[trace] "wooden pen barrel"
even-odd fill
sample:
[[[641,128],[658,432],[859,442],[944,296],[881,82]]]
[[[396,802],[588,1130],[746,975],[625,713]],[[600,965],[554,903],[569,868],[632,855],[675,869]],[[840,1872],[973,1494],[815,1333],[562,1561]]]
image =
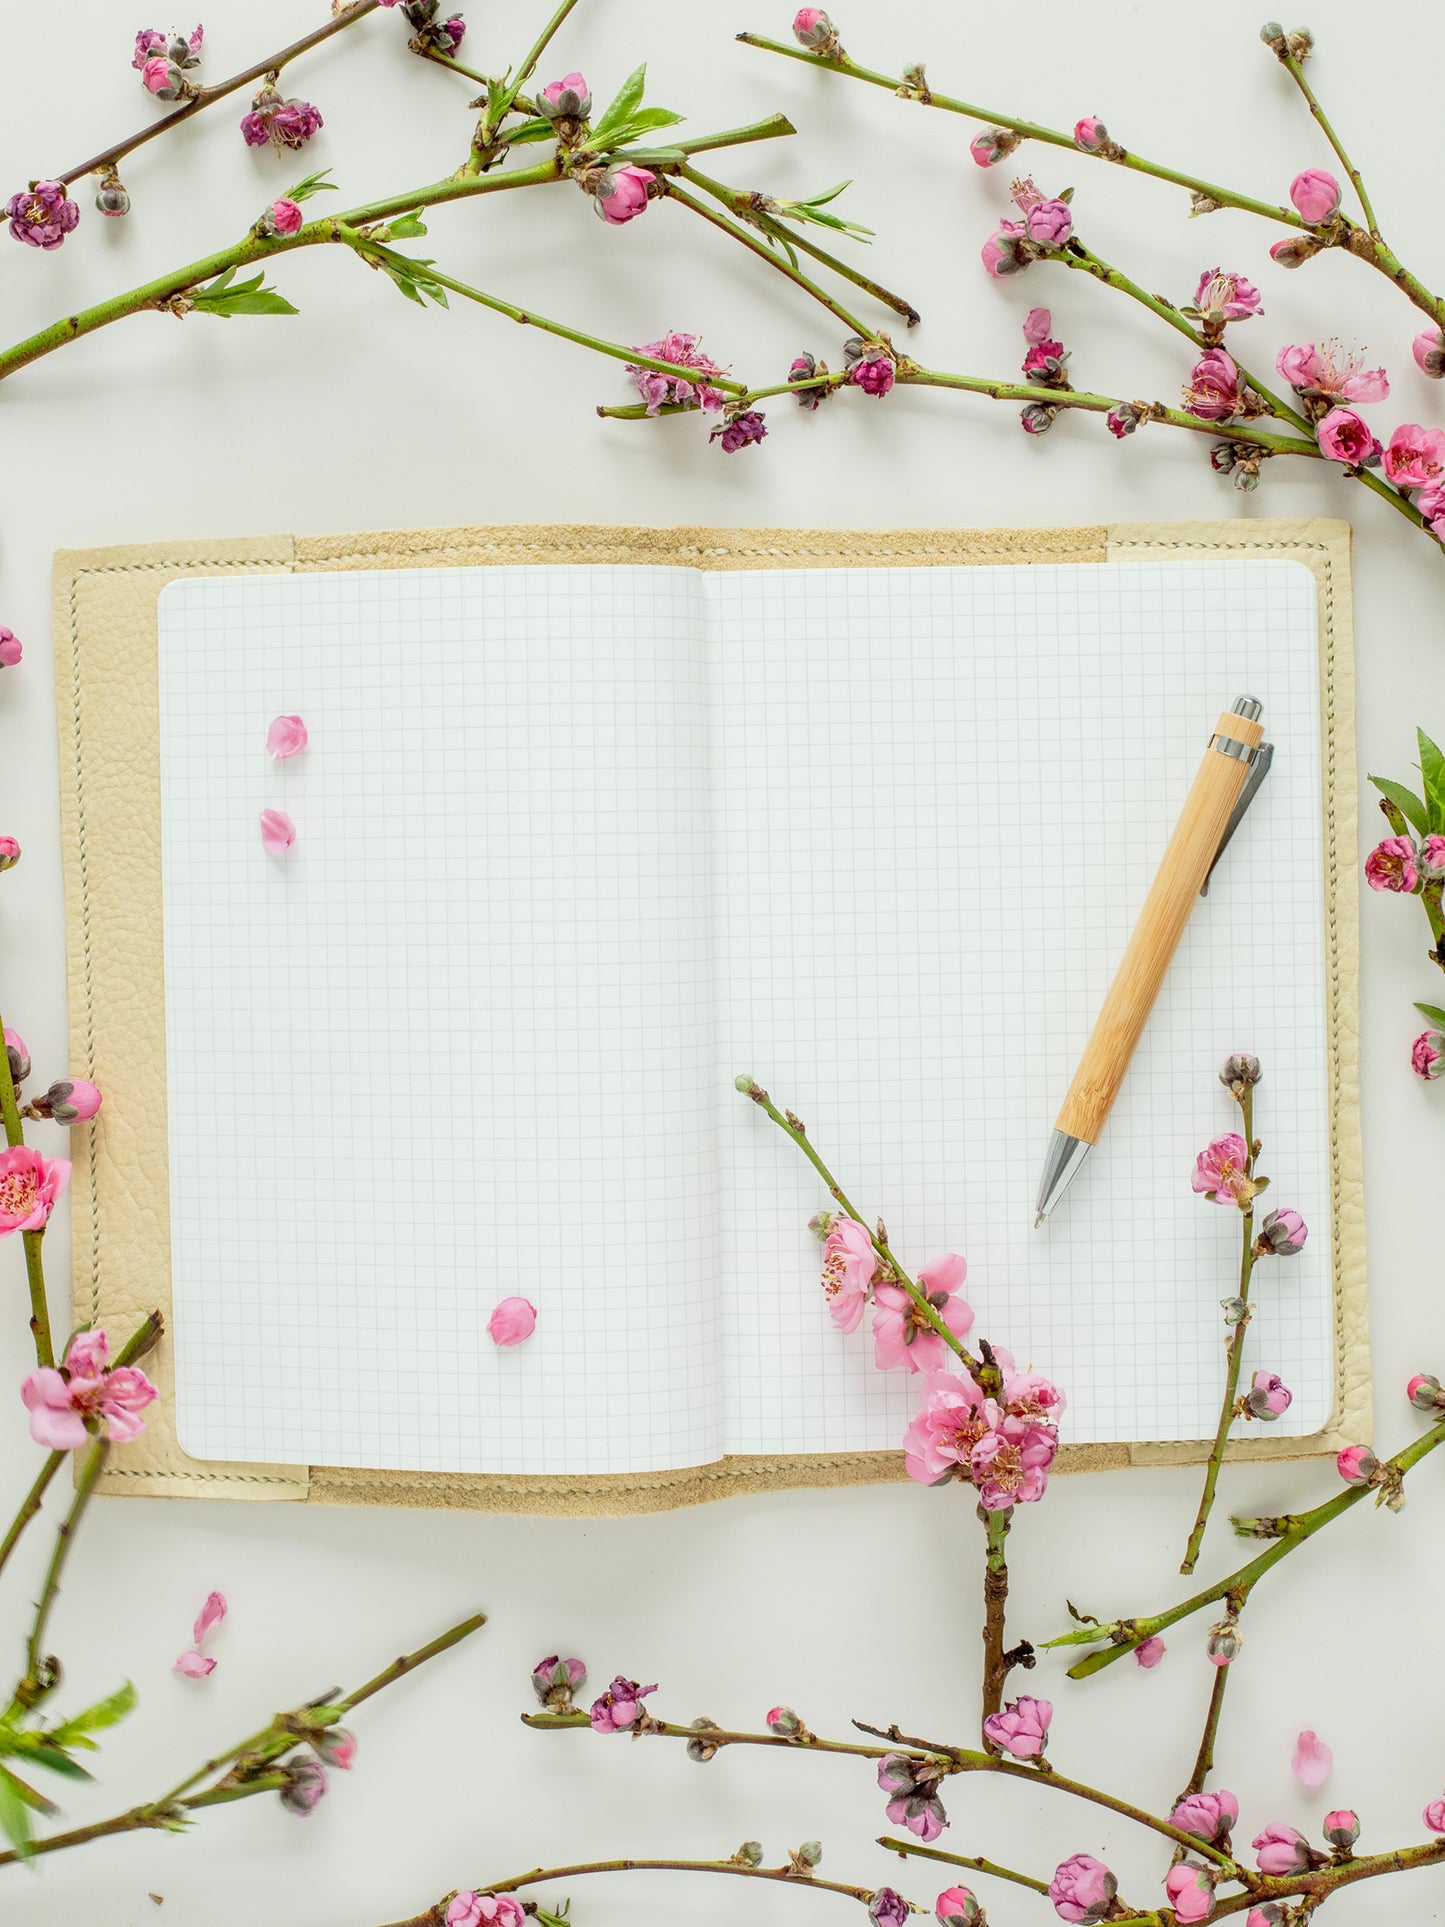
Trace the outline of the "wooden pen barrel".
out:
[[[1179,942],[1249,774],[1250,763],[1241,755],[1225,753],[1212,742],[1190,791],[1059,1114],[1056,1129],[1092,1145],[1097,1142]],[[1256,749],[1263,735],[1263,723],[1226,711],[1216,724],[1216,737]]]

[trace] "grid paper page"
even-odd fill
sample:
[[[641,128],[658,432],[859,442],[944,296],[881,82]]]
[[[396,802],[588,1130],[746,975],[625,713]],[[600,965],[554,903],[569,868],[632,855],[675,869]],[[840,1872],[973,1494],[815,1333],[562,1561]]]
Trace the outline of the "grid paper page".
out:
[[[1118,1441],[1212,1437],[1224,1379],[1222,1299],[1238,1271],[1239,1215],[1190,1194],[1194,1154],[1239,1117],[1215,1072],[1231,1049],[1253,1050],[1265,1065],[1255,1113],[1273,1202],[1297,1205],[1312,1229],[1300,1256],[1259,1264],[1245,1365],[1277,1369],[1296,1396],[1279,1429],[1304,1434],[1328,1419],[1333,1367],[1315,580],[1295,562],[1223,562],[709,575],[721,1010],[719,1027],[730,1445],[737,1452],[808,1452],[894,1446],[917,1405],[917,1381],[873,1369],[867,1325],[843,1339],[826,1318],[807,1217],[830,1202],[809,1166],[756,1107],[726,1088],[744,1070],[795,1112],[865,1218],[883,1213],[894,1249],[914,1268],[946,1250],[966,1255],[976,1332],[1052,1375],[1067,1393],[1066,1441]],[[1101,1142],[1044,1229],[1032,1230],[1034,1192],[1052,1123],[1219,712],[1246,690],[1261,699],[1276,762],[1190,925]]]
[[[528,569],[258,577],[176,584],[161,596],[160,669],[170,1153],[179,1440],[196,1457],[415,1469],[562,1472],[655,1468],[713,1460],[722,1450],[715,1253],[717,1216],[702,594],[692,572]],[[518,1349],[495,1349],[484,1328],[493,1306],[513,1294],[540,1307],[537,1334]],[[272,764],[262,746],[272,717],[295,712],[311,731],[302,755]],[[298,839],[282,860],[263,852],[256,818],[269,805],[294,816]]]

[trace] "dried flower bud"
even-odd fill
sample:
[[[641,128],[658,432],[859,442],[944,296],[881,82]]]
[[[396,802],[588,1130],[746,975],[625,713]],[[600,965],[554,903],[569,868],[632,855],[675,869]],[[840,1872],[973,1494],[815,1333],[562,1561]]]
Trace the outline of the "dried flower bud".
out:
[[[1356,1444],[1345,1447],[1337,1456],[1337,1471],[1347,1484],[1365,1486],[1371,1483],[1379,1469],[1379,1463],[1368,1447]]]
[[[308,1755],[286,1762],[284,1768],[288,1776],[286,1782],[278,1791],[278,1797],[287,1810],[301,1816],[309,1815],[327,1791],[327,1775],[324,1766],[317,1760]]]
[[[1231,474],[1236,466],[1236,458],[1234,444],[1230,442],[1221,442],[1211,445],[1209,452],[1211,466],[1217,474]]]
[[[1255,1246],[1256,1255],[1288,1256],[1297,1254],[1304,1246],[1308,1235],[1307,1226],[1299,1213],[1290,1208],[1273,1209],[1264,1219],[1259,1237]]]
[[[1279,22],[1271,21],[1261,26],[1259,33],[1260,40],[1272,48],[1276,48],[1277,43],[1283,45],[1285,31]]]
[[[1245,1091],[1261,1082],[1262,1073],[1259,1058],[1249,1053],[1232,1053],[1225,1061],[1218,1074],[1220,1082],[1239,1100]]]
[[[32,1066],[27,1046],[18,1032],[8,1026],[4,1028],[3,1037],[11,1079],[14,1086],[19,1086],[30,1073]]]
[[[750,1840],[742,1843],[732,1858],[739,1864],[755,1867],[762,1865],[764,1857],[764,1850],[760,1842]]]
[[[358,1745],[355,1735],[348,1729],[337,1725],[326,1728],[316,1735],[312,1742],[314,1750],[325,1766],[349,1771],[354,1762]]]
[[[823,1851],[821,1842],[813,1839],[802,1843],[796,1850],[794,1857],[796,1861],[809,1868],[814,1868],[820,1863]]]
[[[720,1730],[717,1723],[704,1716],[692,1720],[691,1726],[699,1737],[689,1739],[686,1746],[687,1757],[697,1763],[706,1763],[714,1757],[719,1749],[717,1743],[706,1740],[702,1735]]]
[[[1236,1295],[1221,1299],[1220,1303],[1224,1313],[1224,1320],[1227,1326],[1234,1327],[1245,1321],[1249,1315],[1249,1307],[1242,1297]]]
[[[1243,1638],[1236,1621],[1226,1620],[1215,1624],[1209,1631],[1206,1644],[1206,1655],[1212,1665],[1220,1667],[1229,1665],[1238,1657]]]
[[[1252,461],[1238,460],[1232,474],[1233,487],[1242,492],[1251,492],[1259,486],[1260,476],[1257,464]]]
[[[531,1677],[536,1698],[543,1706],[555,1711],[571,1710],[573,1703],[573,1693],[585,1684],[587,1673],[586,1664],[576,1657],[563,1658],[557,1654],[546,1657],[534,1667]]]
[[[31,1101],[35,1115],[63,1124],[88,1121],[96,1115],[102,1104],[102,1093],[93,1083],[83,1079],[58,1080],[42,1095]]]
[[[1323,1826],[1324,1839],[1333,1847],[1343,1850],[1351,1849],[1360,1835],[1360,1822],[1357,1814],[1351,1810],[1336,1810],[1326,1814]]]
[[[880,1927],[905,1927],[911,1910],[908,1902],[895,1890],[890,1887],[884,1887],[875,1892],[869,1900],[867,1910],[869,1918]]]
[[[1407,1396],[1412,1406],[1421,1411],[1435,1412],[1445,1409],[1445,1395],[1437,1378],[1430,1374],[1417,1374],[1407,1384]]]
[[[1059,411],[1056,406],[1039,403],[1029,403],[1020,410],[1020,423],[1025,432],[1032,436],[1043,435],[1053,426]]]
[[[130,198],[113,167],[102,178],[95,196],[95,206],[102,215],[112,218],[119,218],[129,213],[131,206]]]
[[[790,383],[810,382],[817,376],[826,376],[829,372],[826,364],[806,352],[794,358],[789,367],[788,379]],[[798,389],[795,399],[802,408],[814,410],[835,391],[829,386],[811,386]]]
[[[1290,56],[1300,62],[1305,61],[1314,50],[1314,36],[1307,27],[1301,27],[1290,31],[1286,37],[1286,48]]]
[[[0,872],[7,870],[19,862],[21,855],[21,846],[13,836],[0,836]]]
[[[1201,191],[1191,191],[1189,217],[1193,218],[1220,210],[1222,204],[1211,196]]]

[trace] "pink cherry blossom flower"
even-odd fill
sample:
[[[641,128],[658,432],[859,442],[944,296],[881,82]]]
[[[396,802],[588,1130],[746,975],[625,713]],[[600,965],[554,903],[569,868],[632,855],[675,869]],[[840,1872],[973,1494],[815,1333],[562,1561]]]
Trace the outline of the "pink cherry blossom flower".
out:
[[[1419,1034],[1412,1043],[1410,1058],[1412,1071],[1423,1080],[1432,1081],[1445,1074],[1445,1033],[1437,1029],[1428,1029]]]
[[[1024,1695],[1005,1704],[1000,1712],[989,1715],[983,1722],[984,1735],[994,1747],[1018,1759],[1039,1759],[1044,1753],[1054,1709],[1050,1701]]]
[[[709,441],[720,440],[722,452],[730,454],[760,442],[768,433],[764,416],[760,411],[749,410],[730,417],[724,424],[709,431]]]
[[[0,1148],[0,1238],[11,1233],[43,1230],[57,1199],[70,1182],[71,1163],[64,1159],[47,1159],[27,1145]]]
[[[144,1372],[135,1367],[109,1367],[109,1345],[104,1331],[81,1331],[71,1340],[62,1368],[42,1368],[26,1377],[21,1388],[22,1401],[30,1412],[30,1429],[33,1440],[52,1451],[69,1450],[84,1443],[90,1434],[86,1422],[89,1418],[99,1433],[114,1442],[129,1442],[146,1429],[139,1415],[159,1394]]]
[[[448,1905],[445,1917],[446,1927],[525,1927],[527,1917],[520,1903],[511,1896],[482,1894],[469,1890],[457,1893]]]
[[[1214,1874],[1207,1869],[1183,1861],[1171,1868],[1165,1878],[1166,1894],[1180,1927],[1207,1919],[1214,1909]]]
[[[852,362],[848,370],[848,381],[870,396],[878,398],[888,395],[895,383],[894,363],[889,355],[882,352],[862,355]]]
[[[1189,1834],[1210,1845],[1227,1836],[1239,1818],[1238,1798],[1226,1789],[1212,1792],[1202,1792],[1186,1795],[1175,1806],[1170,1816],[1170,1823],[1178,1830]]]
[[[260,830],[263,847],[272,854],[281,855],[294,844],[297,828],[288,813],[268,808],[260,812]]]
[[[275,718],[268,729],[265,746],[267,754],[274,760],[282,760],[295,756],[307,746],[309,735],[305,724],[299,715],[280,715]]]
[[[1292,1875],[1308,1870],[1311,1863],[1311,1853],[1305,1838],[1297,1829],[1282,1823],[1270,1823],[1252,1842],[1260,1871],[1276,1877]]]
[[[1373,890],[1400,893],[1415,893],[1420,881],[1417,865],[1417,853],[1413,840],[1406,836],[1398,836],[1382,840],[1366,859],[1364,869],[1366,881]]]
[[[852,1332],[860,1321],[869,1287],[875,1274],[877,1262],[870,1235],[861,1223],[845,1217],[837,1217],[833,1222],[824,1243],[823,1287],[835,1325],[846,1333]]]
[[[723,374],[722,367],[701,352],[699,335],[674,331],[655,341],[644,344],[640,352],[650,358],[696,369],[698,377],[695,381],[628,364],[626,370],[633,378],[650,416],[655,416],[662,406],[695,406],[707,411],[722,408],[725,397],[707,378]]]
[[[1329,172],[1316,168],[1311,168],[1303,171],[1294,178],[1289,189],[1290,198],[1296,210],[1308,224],[1317,225],[1332,219],[1339,209],[1341,198],[1340,184]]]
[[[540,113],[548,119],[586,119],[591,109],[592,101],[587,82],[581,73],[574,71],[561,79],[547,84],[536,97],[536,104]]]
[[[533,1668],[532,1677],[534,1691],[541,1705],[557,1710],[564,1710],[572,1705],[572,1695],[586,1681],[587,1671],[585,1663],[576,1657],[564,1658],[555,1654],[546,1657]]]
[[[1048,1472],[1057,1451],[1057,1437],[1051,1428],[1001,1413],[993,1401],[988,1401],[991,1423],[973,1449],[968,1468],[979,1493],[979,1503],[986,1511],[1002,1510],[1018,1503],[1037,1502],[1046,1490]]]
[[[1023,1372],[1014,1371],[1011,1366],[1005,1368],[1003,1387],[1003,1403],[1008,1413],[1017,1418],[1030,1419],[1046,1424],[1056,1424],[1067,1404],[1065,1396],[1049,1379],[1031,1369]],[[995,1347],[995,1357],[1000,1359],[1000,1348]]]
[[[912,1910],[904,1897],[896,1890],[885,1886],[874,1893],[869,1900],[867,1908],[868,1918],[879,1927],[906,1927]]]
[[[1231,356],[1222,348],[1207,349],[1192,370],[1190,380],[1183,390],[1184,405],[1187,412],[1207,421],[1224,421],[1238,413],[1243,405],[1243,394],[1238,367]]]
[[[1386,477],[1398,487],[1423,487],[1441,483],[1445,475],[1445,431],[1428,429],[1416,424],[1405,424],[1396,429],[1384,451],[1383,464]]]
[[[1086,1854],[1076,1854],[1059,1865],[1048,1888],[1048,1893],[1057,1914],[1065,1921],[1090,1927],[1105,1918],[1117,1891],[1117,1880],[1105,1864]]]
[[[167,36],[154,29],[143,29],[136,32],[132,67],[138,71],[143,69],[148,59],[158,52],[164,51],[167,44]]]
[[[1159,1664],[1165,1656],[1167,1650],[1165,1641],[1158,1635],[1153,1635],[1139,1644],[1134,1650],[1134,1656],[1137,1663],[1142,1669],[1151,1670]]]
[[[1361,467],[1377,460],[1381,453],[1381,445],[1364,420],[1352,409],[1336,406],[1317,425],[1316,436],[1320,449],[1326,458],[1351,467]]]
[[[1445,334],[1437,328],[1425,330],[1415,337],[1412,343],[1412,353],[1418,367],[1431,379],[1439,379],[1445,376]]]
[[[923,1404],[904,1435],[905,1467],[910,1477],[923,1484],[936,1484],[961,1473],[969,1476],[973,1450],[989,1428],[988,1400],[970,1375],[940,1372],[925,1374]]]
[[[1346,354],[1336,342],[1319,344],[1294,344],[1281,349],[1276,359],[1276,370],[1299,392],[1315,395],[1333,395],[1355,403],[1368,403],[1385,399],[1389,393],[1389,382],[1384,368],[1366,369],[1362,368],[1363,356],[1357,352]]]
[[[1424,1823],[1429,1830],[1436,1833],[1445,1833],[1445,1799],[1438,1799],[1433,1801],[1424,1809],[1423,1818]]]
[[[1266,1370],[1255,1370],[1249,1392],[1245,1396],[1245,1403],[1250,1414],[1257,1419],[1269,1421],[1281,1417],[1292,1402],[1292,1394],[1277,1374]]]
[[[306,144],[324,124],[319,110],[310,103],[296,98],[286,99],[273,87],[267,86],[253,99],[252,107],[239,124],[247,146],[263,146],[269,143],[279,153],[284,149],[297,150]]]
[[[1196,1159],[1191,1181],[1191,1190],[1223,1205],[1245,1202],[1246,1170],[1249,1154],[1244,1139],[1236,1132],[1215,1137]]]
[[[495,1307],[488,1320],[487,1329],[494,1344],[500,1348],[515,1346],[529,1338],[535,1329],[537,1317],[536,1309],[525,1297],[513,1296],[503,1300]]]
[[[1013,182],[1011,192],[1015,205],[1023,216],[1024,229],[1030,240],[1043,247],[1057,247],[1068,239],[1072,230],[1072,213],[1068,202],[1043,195],[1030,177]]]
[[[656,1683],[643,1686],[618,1674],[590,1709],[589,1722],[593,1730],[600,1733],[611,1733],[629,1730],[647,1717],[644,1699],[657,1690]]]
[[[877,1366],[885,1371],[902,1365],[912,1372],[945,1370],[953,1354],[949,1346],[902,1287],[878,1284],[874,1292],[875,1311],[872,1325]],[[963,1338],[973,1325],[973,1309],[956,1293],[966,1274],[966,1262],[955,1254],[948,1254],[920,1269],[918,1281],[929,1303],[955,1335]]]
[[[1087,116],[1076,122],[1073,132],[1074,146],[1087,153],[1098,153],[1108,142],[1107,130],[1103,122],[1094,116]]]
[[[1263,311],[1258,290],[1245,277],[1215,268],[1204,272],[1200,277],[1193,304],[1204,321],[1217,325],[1230,321],[1261,315]]]
[[[649,170],[630,164],[607,169],[595,189],[594,208],[609,225],[622,225],[643,213],[648,205],[648,190],[656,178]]]
[[[55,181],[38,181],[30,188],[11,197],[6,205],[11,237],[28,245],[48,250],[59,247],[78,223],[79,215],[77,204],[68,197],[65,186]]]
[[[926,1843],[937,1839],[948,1824],[946,1812],[938,1795],[939,1771],[901,1754],[888,1754],[879,1763],[877,1773],[879,1787],[891,1796],[886,1807],[887,1818],[894,1824],[902,1826]]]
[[[16,667],[22,659],[23,649],[21,642],[8,627],[0,624],[0,667]]]
[[[1310,1787],[1319,1787],[1328,1777],[1333,1767],[1333,1754],[1329,1746],[1321,1740],[1312,1729],[1304,1729],[1299,1733],[1292,1758],[1292,1770],[1296,1778],[1303,1784]]]
[[[1345,1447],[1337,1456],[1337,1470],[1344,1481],[1352,1485],[1368,1485],[1378,1468],[1378,1462],[1368,1447],[1356,1444]]]

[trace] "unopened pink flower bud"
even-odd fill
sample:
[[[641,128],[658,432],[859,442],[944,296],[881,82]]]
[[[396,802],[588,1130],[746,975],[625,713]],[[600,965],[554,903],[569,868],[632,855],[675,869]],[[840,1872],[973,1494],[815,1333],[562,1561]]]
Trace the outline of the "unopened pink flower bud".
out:
[[[1041,435],[1049,431],[1053,425],[1058,413],[1057,407],[1041,403],[1028,403],[1020,410],[1020,423],[1025,433],[1034,436]]]
[[[1345,1447],[1337,1456],[1337,1471],[1345,1482],[1354,1485],[1368,1485],[1378,1469],[1378,1461],[1368,1447],[1356,1444]]]
[[[17,1086],[29,1076],[32,1066],[27,1046],[18,1032],[9,1027],[4,1027],[3,1038],[12,1083]]]
[[[895,1890],[885,1886],[873,1894],[868,1903],[868,1917],[880,1927],[906,1927],[911,1909],[908,1902]]]
[[[1270,256],[1277,265],[1287,269],[1296,269],[1321,251],[1324,244],[1312,236],[1303,234],[1274,243],[1269,250]]]
[[[1303,1247],[1308,1237],[1307,1227],[1301,1215],[1290,1207],[1270,1211],[1264,1219],[1256,1248],[1260,1255],[1267,1253],[1280,1256],[1296,1255]]]
[[[1303,171],[1295,177],[1290,186],[1290,198],[1296,210],[1304,220],[1312,225],[1318,225],[1332,219],[1339,209],[1341,198],[1340,184],[1330,173],[1317,167]]]
[[[1418,856],[1420,871],[1427,881],[1438,880],[1445,876],[1445,835],[1430,833],[1421,840]]]
[[[549,1655],[539,1662],[532,1672],[532,1683],[539,1702],[555,1710],[565,1710],[571,1705],[573,1693],[585,1684],[587,1673],[585,1663],[578,1658]]]
[[[1202,1792],[1187,1795],[1176,1804],[1170,1816],[1170,1822],[1178,1830],[1189,1834],[1207,1844],[1212,1844],[1228,1836],[1239,1817],[1238,1799],[1229,1790],[1221,1789],[1214,1792]]]
[[[1438,1379],[1433,1374],[1417,1374],[1407,1383],[1407,1398],[1416,1409],[1428,1412],[1434,1412],[1445,1408],[1445,1394]]]
[[[826,11],[816,6],[804,6],[797,11],[792,22],[792,31],[796,40],[805,47],[816,52],[833,52],[837,47],[837,33]]]
[[[535,103],[540,114],[553,122],[564,119],[585,120],[591,111],[592,99],[585,77],[579,72],[574,71],[542,88],[536,97]]]
[[[1253,1418],[1269,1421],[1276,1420],[1287,1410],[1292,1400],[1292,1395],[1278,1375],[1265,1369],[1254,1372],[1251,1386],[1245,1397],[1245,1405]]]
[[[1086,1854],[1076,1854],[1059,1865],[1048,1888],[1048,1894],[1058,1915],[1065,1921],[1089,1926],[1106,1918],[1117,1891],[1117,1880],[1105,1864]]]
[[[1407,836],[1395,836],[1381,841],[1366,859],[1364,870],[1366,881],[1373,890],[1400,893],[1416,893],[1420,880],[1417,864],[1417,853],[1413,840]]]
[[[1260,1871],[1274,1877],[1284,1877],[1307,1871],[1311,1864],[1311,1852],[1303,1835],[1294,1827],[1281,1823],[1270,1823],[1252,1842]]]
[[[989,167],[997,164],[1014,152],[1020,143],[1020,137],[1009,130],[998,127],[991,127],[983,130],[971,140],[969,152],[976,165],[983,167]]]
[[[1124,402],[1109,410],[1106,416],[1106,425],[1116,439],[1121,440],[1135,432],[1143,417],[1138,407],[1134,403]]]
[[[294,201],[282,196],[272,203],[268,212],[270,230],[277,235],[290,235],[298,231],[304,222],[304,215],[300,206]]]
[[[279,1790],[280,1801],[287,1810],[301,1816],[311,1813],[327,1791],[327,1776],[325,1768],[319,1760],[306,1756],[286,1763],[287,1781]]]
[[[649,189],[657,177],[647,169],[628,164],[604,170],[594,187],[594,206],[597,213],[610,225],[624,224],[646,211]]]
[[[508,1348],[520,1344],[530,1337],[535,1330],[537,1319],[536,1309],[525,1297],[513,1296],[502,1300],[492,1311],[487,1324],[488,1333],[494,1344],[500,1348]]]
[[[299,715],[282,715],[275,718],[268,729],[265,746],[267,754],[274,760],[284,760],[297,754],[306,747],[309,737],[305,723]]]
[[[1213,1665],[1220,1667],[1232,1664],[1242,1647],[1243,1638],[1236,1621],[1223,1621],[1210,1628],[1206,1643],[1206,1656]]]
[[[1182,1861],[1170,1869],[1165,1879],[1166,1894],[1180,1927],[1206,1920],[1214,1909],[1214,1875],[1211,1870]]]
[[[131,208],[130,196],[118,176],[112,171],[103,177],[94,197],[95,208],[105,217],[118,218],[127,215]]]
[[[354,1763],[358,1743],[354,1734],[343,1726],[335,1725],[324,1729],[316,1735],[312,1742],[314,1751],[326,1767],[344,1770],[350,1770]]]
[[[185,85],[180,69],[164,55],[156,55],[146,61],[141,70],[142,85],[156,98],[169,101],[178,98]]]
[[[699,1716],[690,1723],[694,1736],[686,1742],[686,1754],[690,1761],[701,1764],[709,1763],[716,1755],[720,1745],[709,1736],[720,1730],[716,1722],[705,1716]]]
[[[779,1705],[770,1709],[766,1716],[766,1723],[770,1732],[780,1737],[794,1738],[805,1730],[803,1722],[791,1707]]]
[[[1436,1833],[1445,1833],[1445,1799],[1438,1799],[1431,1802],[1424,1810],[1423,1817],[1424,1823],[1429,1830]]]
[[[1076,122],[1073,132],[1074,145],[1085,153],[1098,153],[1109,143],[1109,137],[1104,123],[1095,116],[1087,116]]]
[[[0,625],[0,667],[14,667],[22,660],[23,650],[21,642],[8,627]]]
[[[993,1747],[1021,1759],[1037,1759],[1043,1756],[1054,1709],[1051,1702],[1023,1694],[1017,1700],[1006,1703],[999,1713],[989,1715],[983,1722],[984,1737]]]
[[[1222,1065],[1218,1074],[1220,1083],[1238,1099],[1249,1089],[1261,1082],[1262,1072],[1259,1058],[1249,1053],[1236,1052],[1231,1054]]]
[[[83,1079],[67,1079],[54,1082],[47,1092],[33,1100],[34,1109],[41,1116],[62,1124],[90,1121],[101,1107],[102,1094],[94,1083]]]
[[[961,1886],[953,1886],[939,1894],[935,1904],[935,1914],[942,1927],[977,1927],[983,1916],[983,1910],[971,1891]]]
[[[1445,1073],[1445,1033],[1437,1029],[1429,1029],[1416,1036],[1411,1047],[1411,1067],[1416,1075],[1427,1081],[1433,1081]]]
[[[0,836],[0,872],[7,870],[19,862],[21,855],[21,846],[13,836]]]
[[[1418,367],[1431,379],[1441,379],[1445,374],[1445,333],[1436,328],[1425,330],[1415,337],[1412,343],[1412,352]]]
[[[1285,1909],[1279,1902],[1270,1901],[1250,1909],[1246,1921],[1246,1927],[1279,1927],[1286,1919]]]
[[[1134,1656],[1137,1663],[1142,1669],[1151,1670],[1159,1664],[1165,1656],[1167,1650],[1165,1641],[1158,1635],[1153,1635],[1139,1644],[1134,1650]]]
[[[1351,1849],[1358,1840],[1361,1828],[1358,1815],[1352,1809],[1333,1810],[1325,1816],[1322,1829],[1324,1837],[1331,1846],[1341,1850]]]

